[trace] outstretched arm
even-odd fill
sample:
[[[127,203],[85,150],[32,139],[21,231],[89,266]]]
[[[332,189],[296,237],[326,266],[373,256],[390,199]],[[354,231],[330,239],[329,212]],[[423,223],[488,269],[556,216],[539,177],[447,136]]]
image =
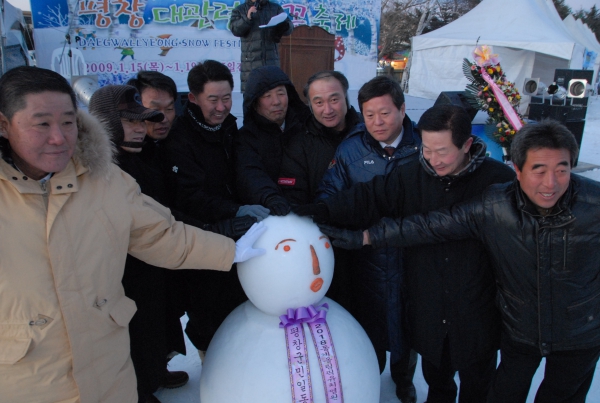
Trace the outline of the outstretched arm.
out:
[[[480,226],[483,221],[483,204],[480,200],[456,205],[450,208],[431,212],[424,214],[418,214],[403,218],[392,219],[387,217],[382,219],[375,225],[369,228],[366,238],[371,245],[376,248],[389,247],[408,247],[427,244],[432,244],[461,239],[473,238],[480,239]]]
[[[319,224],[320,231],[332,238],[333,245],[344,249],[359,249],[366,245],[371,245],[375,248],[392,247],[408,247],[471,238],[479,238],[480,231],[479,226],[483,216],[482,203],[478,202],[458,204],[450,209],[445,209],[424,214],[413,215],[405,218],[394,218],[385,217],[367,230],[349,230],[323,224]]]

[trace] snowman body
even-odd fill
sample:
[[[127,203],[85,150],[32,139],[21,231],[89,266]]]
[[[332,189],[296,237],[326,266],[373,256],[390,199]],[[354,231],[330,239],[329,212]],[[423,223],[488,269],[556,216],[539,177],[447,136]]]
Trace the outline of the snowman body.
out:
[[[285,217],[270,217],[264,220],[268,229],[253,246],[266,249],[266,254],[238,266],[238,273],[243,287],[250,300],[236,308],[226,319],[213,337],[204,361],[200,383],[201,403],[247,403],[266,402],[271,403],[304,402],[292,398],[292,383],[304,382],[311,394],[313,403],[343,402],[348,403],[379,403],[380,381],[378,362],[370,340],[360,325],[343,307],[324,296],[333,277],[333,255],[329,241],[309,219],[289,215]],[[307,360],[300,375],[298,368],[290,369],[288,358],[295,350],[286,340],[285,329],[280,327],[281,317],[288,310],[310,305],[327,310],[326,319],[338,366],[339,394],[332,394],[327,384],[332,379],[323,373],[317,353],[320,342],[316,333],[314,339],[308,324],[297,324],[304,329]],[[329,308],[322,307],[325,302]]]

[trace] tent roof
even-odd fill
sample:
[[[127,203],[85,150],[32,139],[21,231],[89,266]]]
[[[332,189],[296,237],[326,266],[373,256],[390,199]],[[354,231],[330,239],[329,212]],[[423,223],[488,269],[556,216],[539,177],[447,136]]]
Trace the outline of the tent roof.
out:
[[[563,20],[565,25],[570,31],[573,37],[589,50],[592,50],[600,54],[600,45],[597,41],[592,39],[588,34],[589,28],[586,27],[580,20],[576,20],[573,15],[569,15]]]
[[[456,45],[471,45],[475,47],[477,40],[481,44],[530,50],[569,60],[571,59],[576,42],[560,19],[555,7],[550,8],[546,0],[504,0],[500,3],[496,0],[483,0],[480,4],[458,19],[447,25],[429,33],[413,37],[412,51]]]

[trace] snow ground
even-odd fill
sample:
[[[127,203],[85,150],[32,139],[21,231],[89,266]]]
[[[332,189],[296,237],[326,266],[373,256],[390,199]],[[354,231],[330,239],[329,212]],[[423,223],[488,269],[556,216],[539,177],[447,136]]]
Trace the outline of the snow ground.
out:
[[[183,370],[189,372],[190,380],[188,384],[181,388],[172,390],[161,389],[155,394],[162,403],[199,403],[199,380],[202,368],[201,363],[194,347],[186,336],[187,356],[180,355],[172,359],[169,370]],[[590,97],[579,161],[582,166],[584,162],[599,167],[579,174],[600,182],[600,100],[599,96]],[[399,403],[395,395],[395,385],[391,378],[388,365],[381,377],[381,392],[380,403]],[[418,99],[407,96],[407,112],[413,120],[418,120],[422,112],[433,104],[433,101]],[[423,378],[419,362],[414,379],[418,397],[417,403],[424,403],[427,392],[427,385]],[[594,380],[587,398],[587,402],[600,402],[600,365],[598,365]],[[533,380],[532,387],[532,392],[528,398],[526,403],[533,403],[534,394],[543,377],[543,365],[541,365]],[[239,105],[241,115],[241,96],[236,100],[234,95],[234,105]],[[187,317],[182,317],[182,323],[185,327]],[[357,98],[352,94],[348,94],[352,100]],[[238,115],[234,107],[233,114]]]

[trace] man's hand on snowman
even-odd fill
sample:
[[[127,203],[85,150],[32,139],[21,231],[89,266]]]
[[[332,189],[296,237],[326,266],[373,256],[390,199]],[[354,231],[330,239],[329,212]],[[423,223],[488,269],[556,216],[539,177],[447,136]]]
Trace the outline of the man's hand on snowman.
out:
[[[238,263],[243,262],[255,257],[265,254],[266,250],[262,248],[253,248],[254,243],[258,240],[258,238],[268,229],[262,221],[254,224],[236,243],[235,254],[233,263]]]
[[[368,240],[365,242],[365,233],[361,230],[356,231],[339,228],[324,224],[317,224],[322,233],[332,238],[332,244],[337,247],[350,250],[355,249],[361,249],[364,244],[368,244]]]
[[[317,203],[294,206],[291,211],[300,216],[308,216],[312,217],[313,221],[318,224],[327,222],[329,219],[329,212],[328,208],[326,204],[322,202]]]

